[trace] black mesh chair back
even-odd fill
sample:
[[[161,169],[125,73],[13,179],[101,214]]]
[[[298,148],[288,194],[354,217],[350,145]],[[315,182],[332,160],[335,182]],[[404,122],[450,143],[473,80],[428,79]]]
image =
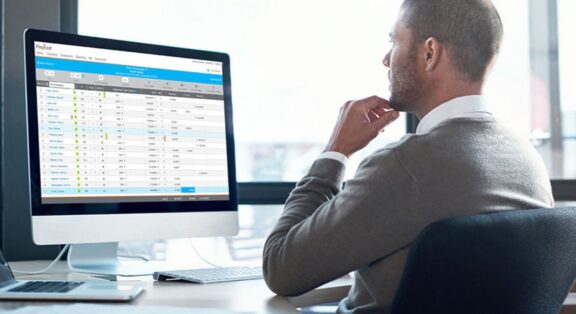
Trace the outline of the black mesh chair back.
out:
[[[558,314],[576,276],[576,208],[549,208],[547,209],[515,210],[447,219],[432,224],[423,230],[412,246],[392,309],[393,314],[459,313],[477,314]]]

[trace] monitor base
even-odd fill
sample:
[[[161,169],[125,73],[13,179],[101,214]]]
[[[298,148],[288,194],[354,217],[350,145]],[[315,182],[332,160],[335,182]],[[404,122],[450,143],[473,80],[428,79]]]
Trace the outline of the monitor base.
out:
[[[119,261],[117,253],[118,247],[118,242],[111,242],[107,243],[77,244],[71,244],[68,253],[68,266],[72,271],[100,275],[127,276],[138,276],[151,275],[153,272],[165,270],[174,270],[182,268],[174,266],[170,267],[170,263],[159,261],[153,261],[124,264]]]

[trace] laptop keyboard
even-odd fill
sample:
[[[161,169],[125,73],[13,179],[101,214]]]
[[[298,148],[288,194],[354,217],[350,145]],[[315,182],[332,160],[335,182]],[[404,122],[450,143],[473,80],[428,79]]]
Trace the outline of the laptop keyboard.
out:
[[[7,291],[7,292],[26,293],[65,293],[70,291],[82,285],[84,282],[58,281],[32,281],[18,286]]]

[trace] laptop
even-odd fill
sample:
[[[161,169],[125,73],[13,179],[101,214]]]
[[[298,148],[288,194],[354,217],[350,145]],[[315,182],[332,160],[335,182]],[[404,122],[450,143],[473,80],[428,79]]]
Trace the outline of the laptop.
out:
[[[52,300],[93,301],[130,301],[136,298],[143,290],[142,285],[131,283],[127,283],[103,281],[74,281],[16,280],[8,264],[0,251],[0,300]]]

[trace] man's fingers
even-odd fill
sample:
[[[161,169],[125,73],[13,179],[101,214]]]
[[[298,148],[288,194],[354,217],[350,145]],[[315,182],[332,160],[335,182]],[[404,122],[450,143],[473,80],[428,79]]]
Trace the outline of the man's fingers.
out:
[[[386,112],[390,110],[391,109],[385,108],[382,106],[378,106],[371,109],[371,112],[374,112],[376,115],[381,116],[385,114]]]
[[[372,96],[363,99],[357,100],[352,103],[354,103],[361,107],[365,109],[366,111],[367,112],[376,108],[382,108],[377,110],[379,110],[383,109],[384,110],[388,110],[392,109],[390,104],[388,100],[384,99],[377,96]]]
[[[397,111],[391,110],[386,112],[381,115],[376,119],[371,121],[376,129],[380,131],[389,124],[395,120],[399,117],[399,113]]]
[[[385,99],[376,96],[372,96],[367,98],[355,101],[348,101],[342,106],[341,111],[349,109],[357,111],[363,115],[364,120],[368,123],[373,124],[376,129],[381,130],[388,124],[395,120],[399,114],[391,108],[389,102]]]
[[[373,111],[369,111],[367,114],[367,117],[368,121],[366,122],[373,122],[380,118],[380,115]]]
[[[363,99],[367,101],[363,102],[371,109],[377,108],[392,109],[390,104],[388,100],[381,98],[377,96],[373,96]]]

